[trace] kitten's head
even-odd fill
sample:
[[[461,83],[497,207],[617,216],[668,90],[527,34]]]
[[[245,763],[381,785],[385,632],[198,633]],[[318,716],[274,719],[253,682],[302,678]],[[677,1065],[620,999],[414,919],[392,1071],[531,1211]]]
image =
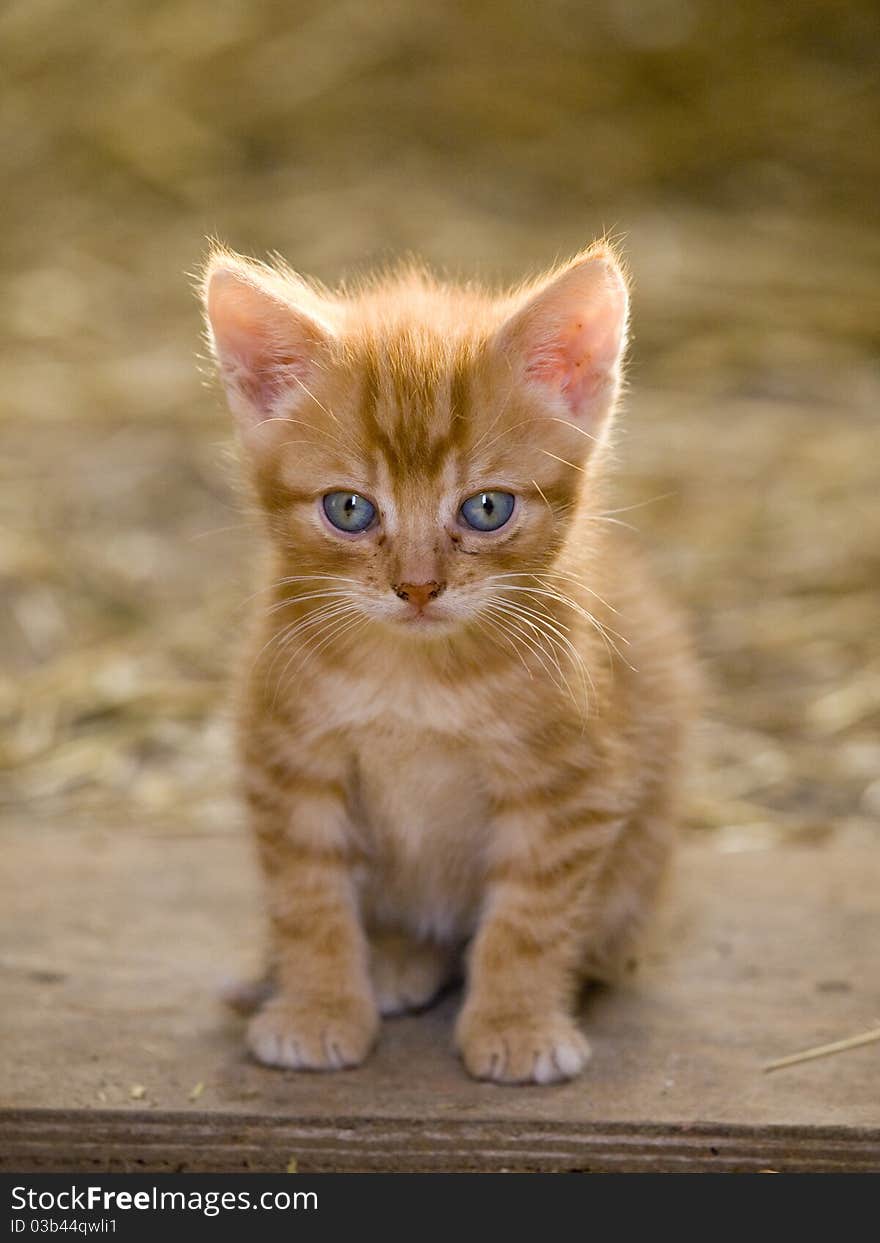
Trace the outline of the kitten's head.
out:
[[[283,269],[270,269],[218,249],[208,261],[203,288],[209,336],[258,494],[288,574],[307,591],[335,592],[363,616],[413,636],[437,636],[476,619],[498,599],[497,585],[550,567],[566,537],[580,492],[591,486],[620,387],[628,308],[626,281],[610,247],[597,245],[545,279],[497,299],[476,290],[439,284],[420,271],[409,270],[355,290],[331,294]]]

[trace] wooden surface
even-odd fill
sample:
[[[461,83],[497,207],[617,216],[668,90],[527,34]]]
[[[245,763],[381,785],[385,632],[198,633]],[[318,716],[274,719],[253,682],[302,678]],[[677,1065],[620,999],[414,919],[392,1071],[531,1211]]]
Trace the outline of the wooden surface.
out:
[[[880,1170],[880,1044],[766,1075],[760,1067],[773,1058],[863,1030],[880,1019],[880,855],[872,849],[785,849],[723,854],[710,845],[683,849],[667,903],[637,972],[619,989],[595,991],[585,999],[584,1018],[595,1052],[583,1079],[557,1087],[506,1088],[470,1082],[450,1050],[455,994],[430,1013],[387,1022],[369,1066],[334,1076],[277,1072],[254,1065],[243,1051],[241,1024],[216,1001],[221,982],[258,964],[262,935],[257,884],[247,843],[230,834],[188,836],[36,827],[4,836],[0,934],[0,1170],[284,1170],[294,1157],[300,1170],[509,1170]]]

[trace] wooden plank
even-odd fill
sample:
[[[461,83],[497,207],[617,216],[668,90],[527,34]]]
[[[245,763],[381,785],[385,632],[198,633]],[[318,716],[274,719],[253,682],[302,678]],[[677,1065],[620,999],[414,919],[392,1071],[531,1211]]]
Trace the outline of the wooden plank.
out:
[[[549,1123],[527,1125],[497,1121],[337,1118],[324,1120],[204,1113],[123,1114],[112,1111],[11,1111],[0,1117],[0,1168],[20,1172],[284,1172],[293,1157],[300,1172],[451,1172],[455,1171],[592,1172],[877,1172],[880,1168],[880,1131],[855,1128],[718,1127],[713,1125]]]
[[[724,855],[707,845],[685,849],[659,927],[636,973],[617,990],[597,990],[585,1000],[584,1020],[594,1046],[594,1060],[582,1080],[552,1088],[505,1089],[468,1080],[449,1048],[458,996],[449,997],[431,1013],[388,1022],[370,1065],[338,1075],[300,1075],[256,1067],[243,1052],[240,1023],[215,1000],[222,977],[256,966],[262,934],[257,885],[248,845],[233,833],[179,838],[171,833],[38,828],[5,834],[0,943],[0,1168],[20,1170],[284,1170],[293,1156],[301,1170],[541,1169],[578,1170],[880,1170],[880,1045],[868,1046],[766,1075],[760,1068],[774,1058],[864,1030],[880,1015],[876,946],[880,943],[880,860],[871,848],[783,849]]]

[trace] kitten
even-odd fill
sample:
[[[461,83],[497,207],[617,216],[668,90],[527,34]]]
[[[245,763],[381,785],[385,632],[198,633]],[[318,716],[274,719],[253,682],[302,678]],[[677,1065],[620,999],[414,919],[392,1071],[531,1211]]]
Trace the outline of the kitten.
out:
[[[628,315],[627,282],[614,252],[601,242],[547,277],[501,297],[445,284],[414,268],[336,293],[217,248],[208,261],[203,285],[208,332],[267,530],[272,564],[239,720],[244,786],[266,881],[276,989],[249,1024],[249,1049],[264,1064],[305,1069],[353,1067],[369,1054],[383,1016],[427,1006],[466,962],[467,988],[455,1042],[471,1075],[506,1083],[549,1082],[578,1075],[590,1051],[573,1015],[580,983],[614,970],[648,910],[671,845],[677,768],[690,699],[691,663],[675,616],[649,584],[623,531],[602,513],[611,420],[619,394]]]

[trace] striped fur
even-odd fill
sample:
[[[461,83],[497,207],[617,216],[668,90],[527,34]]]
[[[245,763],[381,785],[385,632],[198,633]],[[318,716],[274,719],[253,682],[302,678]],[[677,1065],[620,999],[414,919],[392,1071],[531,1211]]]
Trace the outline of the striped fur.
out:
[[[265,518],[272,564],[242,698],[239,733],[244,787],[265,873],[276,991],[250,1022],[249,1047],[265,1064],[319,1069],[356,1065],[370,1052],[381,1015],[426,1005],[458,972],[467,971],[466,995],[455,1038],[470,1073],[503,1082],[553,1081],[579,1073],[589,1053],[572,1013],[584,977],[608,975],[627,952],[657,889],[672,839],[677,772],[691,699],[691,663],[676,615],[654,590],[620,527],[603,516],[611,428],[625,340],[627,291],[618,259],[606,245],[597,245],[554,274],[500,297],[440,283],[414,268],[336,294],[218,249],[207,264],[204,287],[211,343],[239,425],[245,461]],[[357,538],[337,536],[321,516],[320,497],[337,488],[370,497],[381,516],[377,528]],[[463,498],[492,487],[517,495],[515,517],[493,536],[468,531],[456,518]],[[400,582],[446,585],[419,625],[393,589]]]

